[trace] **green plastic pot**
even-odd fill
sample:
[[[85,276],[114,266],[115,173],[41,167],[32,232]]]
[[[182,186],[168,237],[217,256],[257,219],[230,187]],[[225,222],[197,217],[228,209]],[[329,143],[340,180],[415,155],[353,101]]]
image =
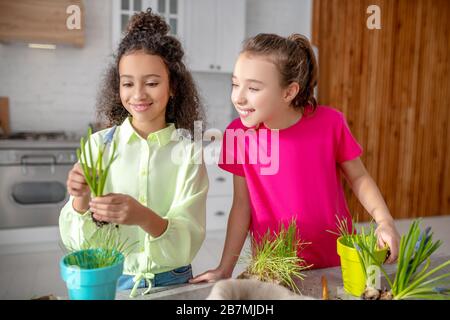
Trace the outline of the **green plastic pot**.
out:
[[[365,289],[366,285],[366,277],[364,273],[363,267],[359,258],[357,251],[354,247],[347,246],[344,242],[342,237],[337,238],[337,252],[340,257],[342,274],[342,278],[344,286],[344,289],[347,293],[357,297],[361,296]],[[383,263],[386,257],[388,249],[384,248],[376,251],[374,255],[376,259],[380,264]]]

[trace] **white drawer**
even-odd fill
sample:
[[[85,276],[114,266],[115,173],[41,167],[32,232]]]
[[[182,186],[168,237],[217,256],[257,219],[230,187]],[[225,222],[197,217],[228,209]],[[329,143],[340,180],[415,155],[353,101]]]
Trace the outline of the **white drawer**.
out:
[[[206,230],[225,230],[227,226],[228,217],[232,202],[232,196],[208,196],[206,203]]]
[[[232,174],[221,169],[216,165],[208,165],[207,168],[209,180],[209,189],[208,196],[231,196],[233,192],[233,176]]]

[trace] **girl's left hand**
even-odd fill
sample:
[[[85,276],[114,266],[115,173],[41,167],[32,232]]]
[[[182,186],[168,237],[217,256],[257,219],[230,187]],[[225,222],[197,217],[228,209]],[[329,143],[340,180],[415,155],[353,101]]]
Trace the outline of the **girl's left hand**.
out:
[[[140,225],[145,219],[148,208],[142,205],[135,199],[129,195],[110,193],[100,197],[93,198],[90,202],[90,210],[93,214],[94,218],[100,221],[119,224],[132,225]]]
[[[389,246],[390,254],[385,263],[393,263],[397,260],[399,248],[400,238],[399,234],[397,230],[393,221],[389,221],[387,222],[383,222],[379,223],[377,229],[374,231],[378,238],[378,243],[379,247],[383,248],[387,245]]]

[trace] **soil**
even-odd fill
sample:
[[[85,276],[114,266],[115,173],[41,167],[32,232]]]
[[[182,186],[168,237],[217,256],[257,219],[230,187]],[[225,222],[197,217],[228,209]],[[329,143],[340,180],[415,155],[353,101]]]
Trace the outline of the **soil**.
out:
[[[237,276],[237,279],[252,279],[275,284],[280,285],[289,289],[291,289],[279,280],[277,279],[261,278],[253,274],[248,273],[248,271],[244,271],[244,272]]]
[[[93,214],[91,214],[91,217],[93,221],[96,225],[96,226],[100,228],[104,226],[105,225],[109,224],[109,222],[101,221],[94,218]]]
[[[382,290],[377,289],[369,287],[368,286],[361,296],[361,299],[366,300],[393,300],[393,296],[391,291],[389,291],[385,288]]]

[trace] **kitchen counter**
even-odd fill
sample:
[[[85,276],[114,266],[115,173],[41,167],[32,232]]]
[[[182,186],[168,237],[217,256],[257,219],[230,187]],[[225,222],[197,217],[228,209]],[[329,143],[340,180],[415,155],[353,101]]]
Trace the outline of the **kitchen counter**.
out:
[[[345,293],[343,289],[341,267],[333,267],[308,271],[304,272],[306,276],[303,281],[297,279],[296,283],[303,295],[318,299],[322,299],[322,276],[326,277],[328,285],[329,299],[336,300],[356,300],[360,298]],[[144,300],[203,300],[208,296],[214,284],[212,283],[205,283],[203,284],[189,284],[166,287],[153,288],[149,294],[143,296],[140,295],[133,299]],[[450,255],[437,254],[431,257],[431,263],[428,270],[450,259]],[[392,280],[395,272],[396,264],[383,266]],[[128,300],[130,291],[117,292],[116,300]],[[383,275],[380,283],[382,288],[387,287],[387,282]],[[450,271],[450,266],[435,274],[439,275]],[[138,289],[139,294],[146,289]]]
[[[60,247],[58,226],[48,227],[0,230],[0,299],[27,299],[51,294],[63,298],[67,296],[67,290],[65,284],[60,275],[59,262],[64,253]],[[340,267],[308,271],[306,279],[298,284],[304,294],[321,298],[321,276],[325,275],[327,279],[331,298],[340,298],[339,293],[343,294]],[[208,232],[204,244],[192,263],[194,275],[215,267],[221,256],[226,230],[214,230],[214,232]],[[149,295],[136,297],[140,300],[157,299],[205,299],[209,294],[214,284],[188,285],[159,288],[154,288]],[[450,235],[448,231],[450,224],[450,216],[423,217],[423,227],[431,226],[434,234],[433,239],[440,239],[443,243],[432,260],[438,259],[438,255],[447,255],[447,260],[450,256]],[[412,219],[395,220],[400,234],[405,234],[408,230]],[[235,277],[244,270],[244,265],[238,264],[233,275]],[[129,292],[119,292],[116,299],[128,299]],[[387,266],[388,272],[393,272],[393,266]],[[346,299],[352,299],[353,297],[342,296]]]

